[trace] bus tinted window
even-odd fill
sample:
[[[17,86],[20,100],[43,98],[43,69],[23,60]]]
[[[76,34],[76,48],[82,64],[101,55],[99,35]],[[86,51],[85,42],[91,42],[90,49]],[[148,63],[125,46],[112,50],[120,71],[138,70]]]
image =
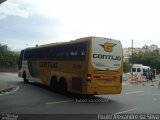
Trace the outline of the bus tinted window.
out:
[[[67,45],[54,46],[41,48],[30,49],[26,49],[25,52],[25,59],[30,59],[28,58],[37,59],[46,59],[63,60],[84,60],[85,58],[85,56],[87,44],[86,42],[82,42],[82,43],[71,44]]]

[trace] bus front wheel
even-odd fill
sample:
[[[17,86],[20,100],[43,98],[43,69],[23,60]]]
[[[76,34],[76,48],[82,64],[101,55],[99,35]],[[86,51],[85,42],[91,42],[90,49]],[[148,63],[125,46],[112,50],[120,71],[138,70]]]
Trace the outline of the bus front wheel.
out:
[[[23,77],[24,83],[28,83],[29,82],[27,78],[26,79],[26,74],[27,73],[23,72]]]
[[[51,82],[51,90],[55,92],[59,91],[58,90],[57,78],[56,77],[52,77]]]

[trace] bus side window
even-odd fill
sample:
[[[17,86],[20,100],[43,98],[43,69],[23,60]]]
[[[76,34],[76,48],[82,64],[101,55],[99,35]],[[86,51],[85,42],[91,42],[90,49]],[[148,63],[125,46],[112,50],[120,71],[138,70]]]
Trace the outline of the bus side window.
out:
[[[85,56],[85,51],[81,51],[81,56]]]
[[[79,48],[79,57],[80,59],[84,59],[86,54],[86,43],[84,43],[80,45]]]

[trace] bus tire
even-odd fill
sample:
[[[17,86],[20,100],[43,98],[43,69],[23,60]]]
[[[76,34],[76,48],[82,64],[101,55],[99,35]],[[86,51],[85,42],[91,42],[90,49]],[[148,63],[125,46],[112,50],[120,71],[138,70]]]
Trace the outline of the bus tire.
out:
[[[66,95],[67,95],[67,83],[65,79],[63,78],[61,78],[58,83],[58,90],[61,94]]]
[[[26,72],[23,72],[23,79],[24,83],[28,83],[29,82],[27,78],[26,80]]]
[[[53,92],[57,92],[58,90],[58,85],[57,78],[55,76],[51,78],[51,86],[50,84],[51,89]]]

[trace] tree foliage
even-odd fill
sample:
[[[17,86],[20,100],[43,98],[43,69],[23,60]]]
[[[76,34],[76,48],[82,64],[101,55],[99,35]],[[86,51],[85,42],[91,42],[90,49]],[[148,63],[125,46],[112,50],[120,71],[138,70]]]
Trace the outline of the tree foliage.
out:
[[[16,67],[16,62],[18,58],[18,53],[10,51],[7,45],[4,45],[0,44],[0,68],[5,68],[6,67],[7,68],[12,67]]]
[[[123,65],[123,71],[126,73],[131,71],[131,64],[128,62],[124,62]]]

